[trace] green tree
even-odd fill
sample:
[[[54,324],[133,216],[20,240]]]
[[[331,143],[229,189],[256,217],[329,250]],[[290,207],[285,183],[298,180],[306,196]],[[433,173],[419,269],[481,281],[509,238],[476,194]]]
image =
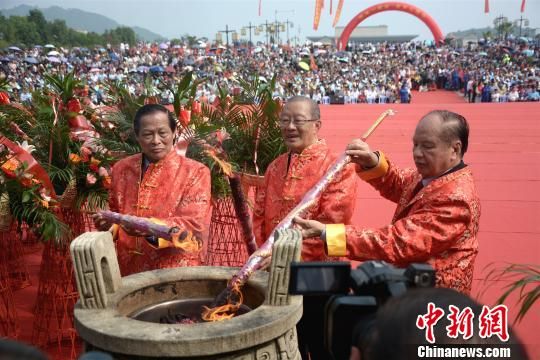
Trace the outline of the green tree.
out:
[[[29,15],[27,16],[27,20],[35,25],[38,33],[39,33],[40,39],[39,39],[41,43],[45,43],[47,41],[47,37],[46,32],[47,22],[42,12],[37,9],[33,9],[29,11]]]

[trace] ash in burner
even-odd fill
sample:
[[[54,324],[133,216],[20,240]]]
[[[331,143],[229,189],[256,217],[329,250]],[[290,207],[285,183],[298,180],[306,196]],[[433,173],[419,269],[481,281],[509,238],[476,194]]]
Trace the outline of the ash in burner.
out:
[[[204,306],[210,307],[215,299],[212,298],[206,298],[202,299],[187,299],[173,300],[151,305],[138,310],[130,315],[131,318],[142,321],[166,324],[191,324],[204,322],[201,317]],[[248,312],[251,310],[247,305],[242,304],[236,316],[238,316]]]

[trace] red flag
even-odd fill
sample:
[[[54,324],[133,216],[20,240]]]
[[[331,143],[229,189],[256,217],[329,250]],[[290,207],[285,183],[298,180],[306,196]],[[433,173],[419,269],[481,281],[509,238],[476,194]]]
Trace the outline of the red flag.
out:
[[[485,13],[489,13],[489,0],[485,0]]]
[[[312,71],[314,70],[318,70],[318,67],[314,59],[314,55],[312,54],[311,53],[310,60],[310,67]]]
[[[526,0],[522,0],[521,9],[522,14],[525,10],[525,6]]]
[[[261,16],[262,2],[262,0],[259,0],[258,15],[259,16]]]
[[[341,13],[344,1],[345,0],[339,0],[337,8],[335,13],[335,17],[332,26],[334,27],[336,26],[340,18]]]
[[[322,9],[324,0],[316,0],[315,10],[313,28],[315,30],[317,30],[319,25],[321,14]]]
[[[329,14],[332,15],[333,1],[334,0],[330,0],[330,3]]]

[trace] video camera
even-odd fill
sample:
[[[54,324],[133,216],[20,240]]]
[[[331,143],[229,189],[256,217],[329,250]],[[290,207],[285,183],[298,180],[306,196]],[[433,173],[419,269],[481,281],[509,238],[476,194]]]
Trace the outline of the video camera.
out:
[[[377,309],[391,297],[398,296],[406,292],[408,288],[414,287],[423,288],[435,286],[435,271],[431,265],[414,263],[403,269],[399,269],[383,261],[366,261],[353,270],[348,262],[292,262],[291,267],[291,274],[289,286],[289,293],[304,296],[304,304],[315,301],[320,303],[320,308],[324,309],[323,329],[318,329],[323,332],[325,350],[336,360],[349,359],[350,351],[354,332],[358,333],[356,337],[361,339],[369,331],[374,320]],[[312,314],[304,316],[317,316],[317,311],[311,310]]]

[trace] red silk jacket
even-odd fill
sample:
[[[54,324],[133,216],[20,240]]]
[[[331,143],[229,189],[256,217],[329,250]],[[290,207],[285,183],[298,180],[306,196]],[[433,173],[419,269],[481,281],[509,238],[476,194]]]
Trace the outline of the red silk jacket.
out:
[[[178,155],[173,149],[165,158],[156,163],[151,163],[141,181],[142,165],[142,154],[138,154],[125,158],[114,165],[112,172],[112,184],[109,203],[111,210],[120,213],[158,219],[170,226],[176,226],[183,230],[187,230],[193,236],[201,240],[210,207],[210,173],[207,167],[193,160]],[[117,243],[117,250],[120,267],[123,276],[134,273],[161,268],[200,265],[200,251],[190,253],[178,248],[171,247],[155,249],[142,237],[130,236],[120,228]]]
[[[343,226],[344,234],[334,228],[330,235],[327,228],[327,245],[329,255],[345,255],[354,260],[383,260],[403,268],[413,262],[427,262],[436,269],[436,286],[452,288],[463,293],[470,293],[474,264],[478,249],[477,235],[479,226],[480,204],[471,171],[466,167],[433,180],[414,195],[414,191],[421,179],[420,173],[413,169],[401,170],[387,160],[381,152],[379,164],[376,168],[360,172],[359,176],[366,180],[387,199],[398,204],[390,225],[377,229],[364,229],[353,226]]]

